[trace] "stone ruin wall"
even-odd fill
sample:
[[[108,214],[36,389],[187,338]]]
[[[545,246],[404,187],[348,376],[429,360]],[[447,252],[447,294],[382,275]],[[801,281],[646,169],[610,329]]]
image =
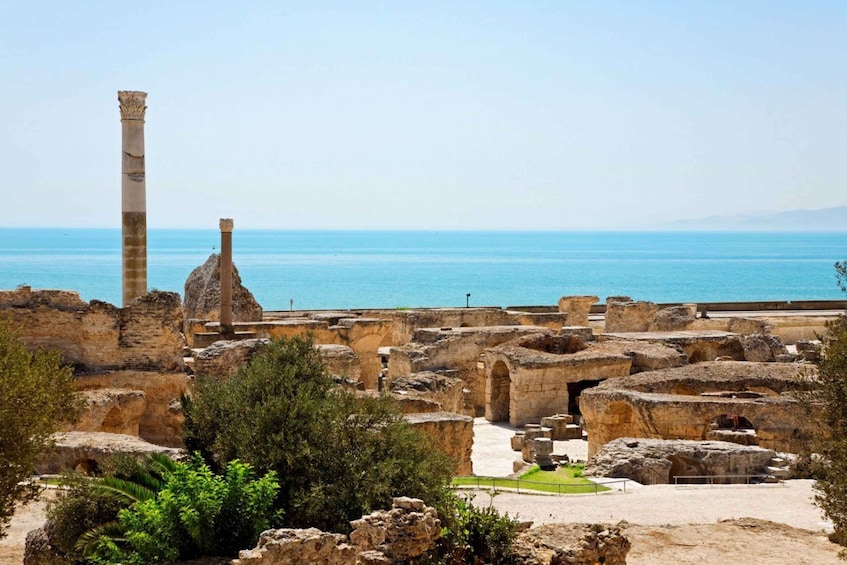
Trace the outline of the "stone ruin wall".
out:
[[[464,415],[442,412],[434,413],[412,414],[405,415],[405,419],[417,430],[431,438],[435,448],[443,452],[455,462],[453,472],[455,476],[468,476],[473,474],[471,455],[473,443],[473,418]]]
[[[481,366],[481,357],[487,348],[496,346],[526,334],[537,333],[552,335],[552,331],[546,328],[535,326],[513,326],[441,328],[426,328],[416,331],[413,342],[405,346],[391,348],[388,367],[388,380],[426,371],[450,371],[450,374],[463,381],[468,392],[468,402],[466,409],[471,413],[482,415],[485,408],[485,373]]]
[[[136,299],[127,308],[119,308],[107,303],[95,300],[88,303],[82,301],[76,292],[53,290],[32,290],[26,287],[10,291],[0,291],[0,316],[6,317],[21,330],[21,342],[30,349],[47,349],[59,351],[65,360],[81,371],[95,371],[128,369],[139,370],[181,371],[183,366],[183,349],[185,344],[182,332],[182,314],[181,301],[178,294],[167,292],[152,292]]]
[[[663,439],[706,440],[715,418],[727,414],[735,414],[751,422],[755,429],[756,445],[782,452],[798,453],[808,448],[813,432],[812,423],[791,392],[796,388],[797,367],[793,364],[719,361],[703,363],[608,381],[583,392],[580,399],[580,408],[589,440],[589,456],[596,454],[604,444],[621,437]]]
[[[166,446],[181,446],[181,411],[175,403],[187,386],[188,380],[183,370],[182,310],[180,297],[175,293],[155,291],[138,298],[124,309],[99,301],[83,302],[76,292],[53,290],[33,290],[23,287],[12,291],[0,291],[0,317],[7,317],[21,332],[21,342],[29,349],[47,349],[59,351],[66,362],[75,367],[74,385],[87,400],[87,409],[81,420],[71,429],[85,431],[102,431],[136,435],[147,441]]]

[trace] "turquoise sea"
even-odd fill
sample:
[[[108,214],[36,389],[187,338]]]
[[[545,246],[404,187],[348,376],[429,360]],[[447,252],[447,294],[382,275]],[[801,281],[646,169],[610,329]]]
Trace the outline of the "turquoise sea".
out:
[[[565,232],[253,231],[236,229],[233,235],[235,261],[244,282],[266,310],[298,309],[339,309],[372,307],[465,306],[467,292],[472,306],[553,305],[560,296],[569,294],[624,295],[655,302],[844,299],[835,282],[833,262],[847,259],[847,232],[816,233],[800,232]],[[37,288],[76,289],[85,300],[98,299],[119,305],[121,292],[120,229],[24,229],[0,228],[0,290],[24,284]],[[159,230],[148,232],[148,280],[150,288],[182,292],[186,276],[220,246],[218,230]]]

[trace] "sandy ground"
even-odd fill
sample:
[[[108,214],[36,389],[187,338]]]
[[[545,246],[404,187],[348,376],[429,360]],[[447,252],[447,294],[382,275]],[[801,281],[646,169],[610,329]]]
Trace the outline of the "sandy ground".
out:
[[[0,565],[19,565],[23,562],[24,546],[27,532],[44,524],[47,501],[53,497],[53,491],[45,491],[38,500],[33,501],[27,505],[18,507],[9,527],[6,531],[7,536],[0,540]]]
[[[824,533],[832,528],[812,502],[812,480],[792,480],[783,484],[744,486],[694,486],[676,487],[671,485],[643,486],[628,482],[626,492],[615,491],[594,495],[553,496],[500,493],[493,497],[484,491],[473,493],[475,505],[492,505],[501,511],[536,524],[586,522],[623,523],[632,545],[628,560],[631,565],[730,562],[736,564],[837,564],[839,547],[829,542]],[[512,473],[512,463],[519,455],[510,448],[509,438],[515,433],[513,428],[476,419],[473,468],[477,475],[504,476]],[[18,509],[6,538],[0,540],[0,565],[19,565],[22,561],[26,532],[43,524],[46,503],[43,499]],[[588,444],[580,439],[567,442],[556,442],[554,452],[567,454],[573,459],[585,459]]]

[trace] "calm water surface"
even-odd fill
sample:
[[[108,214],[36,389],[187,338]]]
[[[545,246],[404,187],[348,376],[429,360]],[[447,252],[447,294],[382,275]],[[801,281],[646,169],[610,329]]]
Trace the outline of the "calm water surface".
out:
[[[560,296],[568,294],[624,295],[659,302],[827,299],[845,298],[835,284],[833,262],[847,259],[847,232],[823,233],[790,232],[762,233],[668,232],[412,232],[390,231],[234,231],[234,259],[244,282],[265,309],[288,309],[291,298],[295,309],[383,307],[464,306],[466,293],[471,293],[470,305],[506,305],[555,304]],[[76,289],[85,300],[98,299],[118,304],[121,296],[120,230],[114,229],[0,229],[0,289],[10,289],[25,283],[35,288]],[[151,288],[181,292],[187,275],[220,246],[218,230],[151,230],[148,237],[148,281]]]

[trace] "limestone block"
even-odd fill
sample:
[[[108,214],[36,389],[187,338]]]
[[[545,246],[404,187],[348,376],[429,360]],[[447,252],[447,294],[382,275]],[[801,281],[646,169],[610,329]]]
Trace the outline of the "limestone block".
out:
[[[186,280],[184,288],[184,303],[185,317],[191,319],[201,319],[209,321],[220,321],[220,254],[211,254],[204,264],[194,269]],[[232,264],[232,313],[234,322],[242,322],[261,321],[263,312],[261,307],[250,292],[242,283],[241,278],[235,263]]]
[[[571,326],[589,326],[589,320],[588,316],[591,306],[599,300],[597,296],[562,296],[558,302],[558,312],[567,314],[567,323]]]
[[[821,356],[822,346],[821,342],[817,340],[798,340],[795,344],[797,352],[797,356],[800,360],[815,363],[819,361]]]
[[[546,455],[548,456],[553,453],[553,441],[548,438],[538,438],[534,440],[534,449],[536,456],[541,455]]]
[[[270,339],[248,339],[246,340],[220,340],[205,348],[195,356],[193,370],[196,378],[209,378],[228,379],[235,375],[242,366],[246,365],[253,356],[263,347],[270,343]]]
[[[316,346],[320,352],[330,374],[338,378],[343,379],[349,382],[359,382],[361,379],[361,370],[360,361],[353,349],[347,346],[334,344],[321,344]]]
[[[319,565],[354,565],[400,563],[410,562],[435,547],[435,541],[440,536],[441,524],[434,508],[425,506],[421,500],[398,496],[393,502],[391,511],[379,510],[350,523],[353,529],[349,537],[339,534],[323,532],[314,528],[267,530],[261,534],[254,549],[240,551],[238,559],[231,561],[232,565],[290,565],[304,563]]]
[[[427,435],[432,439],[434,447],[444,453],[455,461],[454,476],[468,476],[473,474],[471,455],[473,443],[473,418],[465,415],[442,412],[435,413],[415,414],[405,414],[405,419],[417,430]]]
[[[582,439],[582,430],[580,425],[576,424],[567,424],[565,430],[564,437],[561,439],[567,440],[578,439]]]
[[[658,312],[659,308],[655,303],[643,301],[629,301],[625,302],[607,302],[605,317],[605,330],[607,333],[616,332],[642,332],[649,331]]]
[[[672,331],[689,329],[695,322],[696,311],[687,306],[675,306],[660,309],[655,316],[652,325],[652,329],[656,331]]]
[[[594,341],[594,334],[591,327],[569,325],[561,328],[559,335],[564,336],[573,336],[584,342]]]
[[[440,535],[441,523],[434,508],[426,507],[422,500],[406,497],[398,497],[393,500],[393,509],[389,511],[377,511],[352,522],[353,531],[350,535],[350,541],[361,550],[370,550],[377,549],[396,562],[406,562],[425,553],[435,547],[435,542]]]
[[[463,381],[457,378],[428,371],[397,378],[391,381],[388,386],[392,397],[399,401],[404,413],[423,412],[439,412],[464,413]]]
[[[741,337],[741,342],[744,349],[744,357],[745,361],[754,362],[766,362],[773,361],[774,357],[770,347],[766,342],[757,335],[750,335]]]
[[[511,447],[513,451],[521,451],[523,447],[524,443],[524,433],[519,431],[511,438]]]
[[[551,428],[551,439],[556,440],[562,440],[567,439],[566,434],[567,425],[573,423],[573,416],[566,414],[560,414],[540,419],[542,426]]]

